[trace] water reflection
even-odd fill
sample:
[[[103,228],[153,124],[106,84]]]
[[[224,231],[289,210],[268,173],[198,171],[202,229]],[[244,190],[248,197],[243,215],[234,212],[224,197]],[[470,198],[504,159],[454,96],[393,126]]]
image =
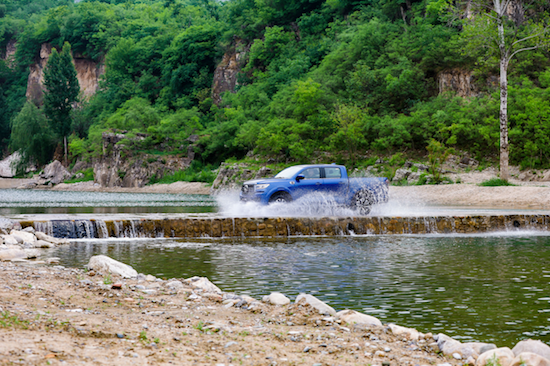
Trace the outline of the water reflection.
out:
[[[327,238],[307,238],[260,240],[147,240],[81,241],[57,250],[52,254],[62,257],[63,264],[70,266],[83,266],[91,255],[103,253],[133,266],[140,272],[168,278],[174,277],[207,276],[223,290],[249,294],[257,298],[276,290],[293,297],[302,292],[312,293],[339,310],[349,308],[372,314],[387,323],[391,322],[416,328],[425,332],[444,332],[459,339],[492,342],[510,346],[520,339],[531,337],[549,341],[550,285],[550,237],[544,236],[516,236],[505,235],[469,237],[461,236],[394,236]]]

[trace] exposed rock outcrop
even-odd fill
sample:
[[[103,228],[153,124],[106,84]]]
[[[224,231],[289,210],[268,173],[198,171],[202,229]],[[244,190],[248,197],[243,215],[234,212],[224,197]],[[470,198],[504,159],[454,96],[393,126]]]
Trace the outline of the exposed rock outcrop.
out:
[[[450,91],[456,92],[459,96],[464,97],[476,96],[479,92],[474,83],[474,77],[471,70],[453,69],[451,70],[446,70],[439,73],[438,77],[439,93],[441,94]]]
[[[235,189],[239,188],[243,181],[254,179],[258,179],[274,175],[272,169],[266,167],[256,168],[250,167],[245,164],[234,164],[230,165],[225,163],[222,163],[219,168],[217,176],[212,185],[212,193],[225,189]]]
[[[103,138],[103,153],[101,157],[93,162],[94,176],[94,182],[99,184],[103,187],[142,187],[149,182],[152,176],[162,177],[163,175],[187,168],[191,164],[192,159],[188,157],[180,157],[167,155],[160,157],[155,155],[141,154],[138,156],[126,156],[128,153],[122,140],[126,139],[130,141],[138,143],[146,137],[142,135],[132,137],[128,137],[123,133],[112,133],[104,132],[102,136]]]
[[[237,45],[228,50],[224,55],[222,60],[215,70],[214,74],[212,90],[212,96],[213,102],[218,106],[221,102],[221,94],[228,91],[234,92],[237,85],[237,76],[243,64],[248,47],[245,47],[245,50],[241,51],[237,50],[244,47],[239,41]]]
[[[103,64],[87,59],[75,53],[73,60],[77,74],[77,78],[80,86],[81,97],[85,99],[95,94],[99,87],[99,79],[104,72],[104,68]],[[44,96],[44,70],[52,50],[51,43],[42,44],[39,56],[36,62],[30,66],[30,71],[28,79],[26,97],[29,99],[41,104]]]
[[[11,39],[6,46],[6,47],[5,51],[4,49],[1,55],[0,55],[2,60],[6,61],[8,66],[11,67],[15,64],[15,56],[17,44],[15,39]]]
[[[0,177],[3,178],[12,178],[15,176],[16,172],[15,165],[20,158],[20,154],[16,152],[15,153],[11,155],[0,161]]]

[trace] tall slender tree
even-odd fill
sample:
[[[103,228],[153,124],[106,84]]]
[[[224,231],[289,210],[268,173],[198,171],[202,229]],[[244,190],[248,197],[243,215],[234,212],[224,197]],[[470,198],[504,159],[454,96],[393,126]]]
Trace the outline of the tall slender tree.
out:
[[[548,19],[538,17],[545,12],[537,12],[537,1],[532,1],[528,4],[522,0],[481,0],[481,1],[468,1],[468,12],[471,4],[478,9],[466,22],[463,33],[469,40],[469,50],[475,50],[484,49],[488,52],[479,57],[486,60],[488,56],[494,56],[499,61],[500,107],[499,116],[500,138],[500,178],[508,181],[510,177],[509,168],[508,113],[508,68],[511,61],[518,53],[548,46],[550,26],[548,24]]]
[[[44,72],[44,83],[46,90],[44,98],[44,107],[45,113],[53,130],[59,138],[63,140],[65,164],[67,164],[67,138],[71,131],[71,114],[72,106],[78,99],[80,88],[78,83],[76,70],[72,61],[71,50],[71,45],[66,41],[60,54],[53,48]]]

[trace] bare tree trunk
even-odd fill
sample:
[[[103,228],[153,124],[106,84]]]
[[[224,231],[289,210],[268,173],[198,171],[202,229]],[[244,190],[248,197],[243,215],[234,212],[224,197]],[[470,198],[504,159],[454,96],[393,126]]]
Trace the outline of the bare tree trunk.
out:
[[[500,110],[499,114],[500,130],[500,178],[504,180],[508,181],[510,177],[509,172],[509,153],[507,108],[507,69],[508,63],[506,58],[501,58],[500,65]]]
[[[68,153],[67,142],[67,138],[65,135],[64,140],[64,153],[65,167],[68,167]]]
[[[509,172],[509,154],[508,131],[507,102],[508,87],[507,86],[507,70],[509,59],[504,36],[504,27],[502,17],[505,11],[504,6],[500,0],[493,0],[494,8],[498,16],[497,20],[498,28],[498,38],[500,53],[500,109],[499,113],[500,135],[500,178],[504,180],[508,181],[510,177]]]

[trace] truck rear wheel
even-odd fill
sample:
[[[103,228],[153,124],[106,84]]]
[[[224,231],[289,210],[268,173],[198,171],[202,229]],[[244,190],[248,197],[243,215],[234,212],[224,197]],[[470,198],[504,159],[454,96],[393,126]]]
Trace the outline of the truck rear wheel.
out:
[[[270,197],[269,201],[270,205],[272,203],[287,203],[292,201],[292,199],[290,195],[288,193],[284,192],[277,192]]]
[[[362,215],[367,215],[370,213],[372,205],[374,204],[374,198],[371,192],[367,190],[359,190],[354,196],[352,200],[352,208],[357,211]]]

